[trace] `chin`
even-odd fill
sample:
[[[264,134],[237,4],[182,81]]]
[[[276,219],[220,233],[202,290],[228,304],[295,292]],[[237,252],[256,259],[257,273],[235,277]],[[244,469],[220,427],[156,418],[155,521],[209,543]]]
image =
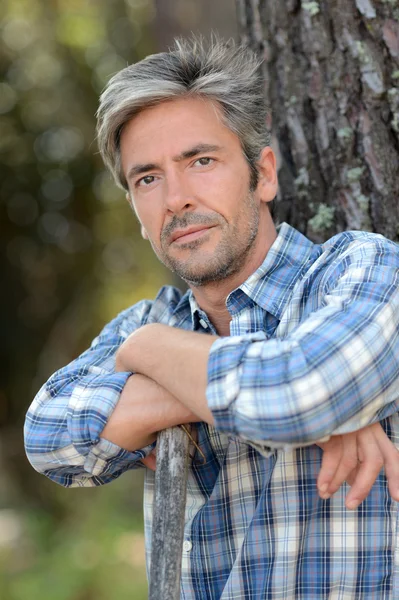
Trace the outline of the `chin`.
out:
[[[205,265],[203,264],[196,267],[191,265],[187,268],[174,266],[172,269],[176,274],[188,284],[195,287],[203,286],[209,284],[222,281],[236,273],[237,269],[235,263],[209,265],[209,260]]]

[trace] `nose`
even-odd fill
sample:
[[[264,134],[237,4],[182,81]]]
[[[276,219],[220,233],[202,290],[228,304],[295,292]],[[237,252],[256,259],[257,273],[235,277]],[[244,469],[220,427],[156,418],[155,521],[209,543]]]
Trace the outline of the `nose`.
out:
[[[195,203],[194,197],[182,173],[175,172],[168,174],[166,181],[164,201],[166,210],[171,213],[175,214],[185,210],[189,210],[194,207]]]

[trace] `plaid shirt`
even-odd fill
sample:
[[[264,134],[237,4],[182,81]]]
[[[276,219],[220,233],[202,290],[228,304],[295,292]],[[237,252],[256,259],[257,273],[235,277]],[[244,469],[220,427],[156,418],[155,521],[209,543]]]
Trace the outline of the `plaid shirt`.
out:
[[[345,509],[346,483],[329,501],[319,499],[315,483],[321,465],[322,451],[313,442],[329,435],[352,431],[379,420],[396,445],[399,441],[399,385],[399,247],[377,234],[345,232],[318,246],[284,223],[262,266],[228,297],[226,304],[231,315],[231,337],[219,338],[212,347],[209,361],[207,396],[217,427],[198,424],[198,442],[206,457],[206,464],[196,452],[189,470],[181,596],[184,600],[283,599],[324,600],[399,599],[399,563],[398,504],[390,498],[385,476],[381,473],[367,498],[355,512]],[[115,352],[128,335],[143,324],[157,322],[189,330],[215,333],[207,315],[198,307],[192,294],[165,287],[153,302],[144,301],[128,309],[107,325],[86,353],[53,375],[38,393],[28,413],[25,428],[27,454],[34,468],[64,486],[95,486],[111,481],[151,451],[152,446],[130,453],[99,437],[130,373],[114,373]],[[150,541],[153,486],[153,473],[147,470],[145,492],[146,539]]]

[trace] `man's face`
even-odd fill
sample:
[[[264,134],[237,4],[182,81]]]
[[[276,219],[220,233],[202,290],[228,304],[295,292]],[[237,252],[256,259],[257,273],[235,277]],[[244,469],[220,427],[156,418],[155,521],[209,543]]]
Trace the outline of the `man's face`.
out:
[[[256,192],[250,192],[250,172],[238,138],[222,123],[219,111],[212,102],[198,98],[185,98],[165,102],[142,111],[124,127],[121,138],[121,151],[122,167],[129,186],[130,197],[143,229],[159,259],[169,268],[189,283],[198,286],[225,278],[241,270],[251,254],[258,231],[261,214],[261,200]]]

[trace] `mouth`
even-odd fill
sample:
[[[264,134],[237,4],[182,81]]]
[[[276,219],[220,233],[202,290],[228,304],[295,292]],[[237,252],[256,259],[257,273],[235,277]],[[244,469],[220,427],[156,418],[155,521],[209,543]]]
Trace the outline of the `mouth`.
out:
[[[180,244],[188,243],[201,237],[207,233],[215,226],[202,226],[198,227],[194,227],[183,230],[177,230],[172,234],[171,239],[171,243]]]

